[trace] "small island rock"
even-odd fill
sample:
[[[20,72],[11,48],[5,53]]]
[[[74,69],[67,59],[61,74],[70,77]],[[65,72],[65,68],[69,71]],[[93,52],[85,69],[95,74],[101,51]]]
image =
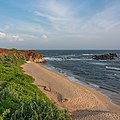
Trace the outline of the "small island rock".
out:
[[[112,60],[119,57],[118,56],[116,53],[107,53],[109,54],[97,55],[92,56],[92,59],[99,60]]]

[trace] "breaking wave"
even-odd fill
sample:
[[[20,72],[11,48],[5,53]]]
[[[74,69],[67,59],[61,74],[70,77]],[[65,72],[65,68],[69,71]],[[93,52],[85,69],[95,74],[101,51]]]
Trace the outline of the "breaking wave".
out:
[[[106,66],[106,69],[115,70],[120,71],[120,68],[112,67],[110,67]]]
[[[74,61],[87,60],[93,60],[90,58],[76,58],[64,57],[58,58],[60,57],[45,57],[44,56],[45,60],[52,61],[63,61],[67,60]]]

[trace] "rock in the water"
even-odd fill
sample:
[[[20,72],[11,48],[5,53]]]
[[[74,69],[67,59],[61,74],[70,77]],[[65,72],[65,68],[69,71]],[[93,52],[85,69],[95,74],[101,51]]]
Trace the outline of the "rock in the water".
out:
[[[92,59],[99,60],[112,60],[118,57],[119,56],[115,53],[108,53],[110,54],[97,55],[92,56]]]

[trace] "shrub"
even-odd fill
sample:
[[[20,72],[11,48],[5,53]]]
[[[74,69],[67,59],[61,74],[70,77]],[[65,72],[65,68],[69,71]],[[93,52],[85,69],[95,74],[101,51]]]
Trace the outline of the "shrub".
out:
[[[45,94],[36,87],[33,83],[34,79],[30,76],[25,74],[22,72],[22,68],[20,66],[24,63],[26,63],[23,60],[16,58],[12,56],[7,56],[3,57],[0,57],[0,120],[69,120],[71,119],[68,114],[67,111],[63,111],[59,109],[47,98]]]

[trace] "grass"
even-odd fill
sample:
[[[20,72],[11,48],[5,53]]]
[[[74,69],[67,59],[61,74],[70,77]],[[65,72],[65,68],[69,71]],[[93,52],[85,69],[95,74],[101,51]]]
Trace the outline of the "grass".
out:
[[[13,55],[9,55],[5,57],[0,57],[0,120],[71,120],[71,118],[68,114],[66,110],[64,111],[61,110],[55,106],[56,105],[52,103],[43,92],[38,89],[33,83],[34,79],[30,76],[26,74],[24,74],[22,70],[21,65],[25,63],[23,60],[17,58],[12,56]]]

